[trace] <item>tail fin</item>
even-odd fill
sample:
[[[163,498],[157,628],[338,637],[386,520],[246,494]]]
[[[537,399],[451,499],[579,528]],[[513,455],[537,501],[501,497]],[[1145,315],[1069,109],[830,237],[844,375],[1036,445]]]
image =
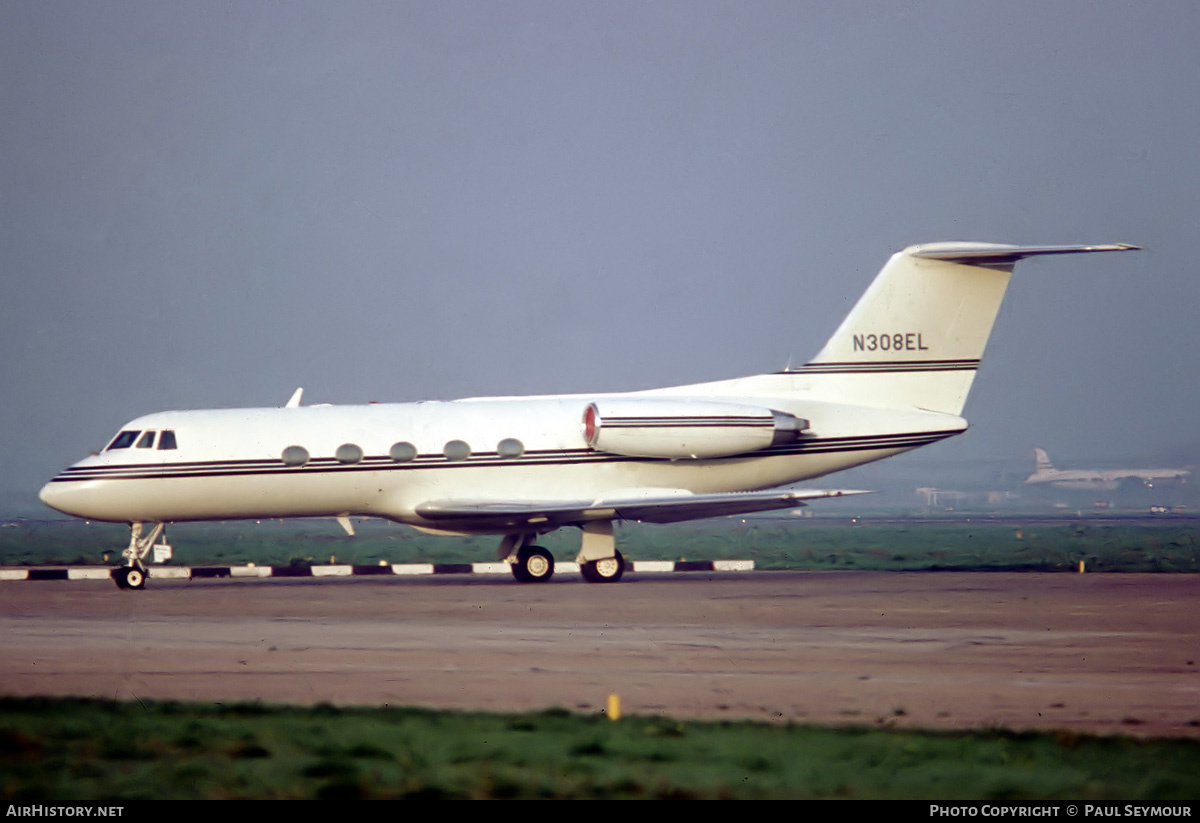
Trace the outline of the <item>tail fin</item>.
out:
[[[959,415],[964,405],[1015,264],[1027,256],[1133,250],[1138,247],[1121,244],[1093,246],[1017,246],[982,243],[951,242],[913,246],[893,255],[832,337],[810,363],[788,371],[811,375],[813,387],[839,401],[897,408],[916,408]]]
[[[1053,471],[1054,467],[1050,460],[1046,451],[1040,448],[1034,448],[1035,462],[1035,468],[1038,473],[1045,471]]]

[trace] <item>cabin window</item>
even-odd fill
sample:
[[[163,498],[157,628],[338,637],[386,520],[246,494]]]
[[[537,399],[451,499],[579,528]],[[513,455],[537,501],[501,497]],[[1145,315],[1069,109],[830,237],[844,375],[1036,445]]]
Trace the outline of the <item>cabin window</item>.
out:
[[[173,450],[177,448],[175,433],[173,430],[163,430],[160,436],[158,446],[158,450]]]
[[[148,429],[138,441],[135,448],[144,449],[153,448],[155,440],[156,432]]]
[[[459,461],[466,460],[470,455],[471,451],[470,447],[465,441],[459,440],[452,440],[447,442],[443,450],[444,456],[451,461]]]
[[[352,464],[361,461],[363,457],[363,449],[356,444],[348,443],[339,446],[334,455],[338,461],[345,464]]]
[[[513,458],[520,457],[524,452],[524,446],[521,441],[514,438],[505,438],[498,443],[497,450],[499,456],[503,458]]]
[[[389,455],[394,462],[409,462],[416,458],[417,454],[417,450],[413,444],[405,441],[401,441],[392,445],[389,451]]]
[[[120,432],[114,439],[107,448],[107,450],[122,449],[129,448],[135,441],[140,433],[140,430],[129,430]]]
[[[307,450],[300,446],[289,446],[282,451],[281,459],[284,464],[290,466],[301,466],[308,462],[309,458],[309,454]]]

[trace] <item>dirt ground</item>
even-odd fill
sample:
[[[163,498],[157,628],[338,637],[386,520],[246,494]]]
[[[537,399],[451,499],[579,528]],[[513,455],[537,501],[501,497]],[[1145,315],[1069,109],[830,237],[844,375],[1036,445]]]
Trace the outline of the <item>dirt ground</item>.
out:
[[[406,579],[154,581],[142,592],[121,592],[110,582],[0,582],[0,692],[12,695],[83,695],[116,698],[394,705],[513,711],[558,707],[597,713],[614,692],[627,714],[937,728],[1057,729],[1115,734],[1200,737],[1200,579],[1198,575],[801,572],[759,572],[738,574],[631,575],[619,585],[595,585],[564,577],[540,586],[465,577]]]

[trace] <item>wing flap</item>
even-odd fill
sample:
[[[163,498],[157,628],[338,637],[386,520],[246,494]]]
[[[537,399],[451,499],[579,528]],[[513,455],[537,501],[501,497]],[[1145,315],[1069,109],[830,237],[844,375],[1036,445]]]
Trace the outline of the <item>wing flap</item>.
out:
[[[476,528],[553,528],[599,520],[638,520],[657,523],[666,523],[803,506],[805,500],[871,493],[863,490],[812,490],[804,489],[697,495],[684,493],[651,497],[599,499],[591,501],[434,500],[418,505],[415,512],[422,518],[435,523],[452,523],[459,527]]]

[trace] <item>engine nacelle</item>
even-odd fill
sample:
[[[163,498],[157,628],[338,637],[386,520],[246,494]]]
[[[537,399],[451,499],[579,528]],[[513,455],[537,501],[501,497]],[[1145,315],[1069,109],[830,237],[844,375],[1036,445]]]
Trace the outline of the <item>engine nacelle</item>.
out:
[[[703,400],[671,399],[622,399],[592,402],[585,410],[583,422],[585,438],[592,449],[622,456],[674,459],[703,459],[738,455],[797,440],[809,425],[808,421],[790,414],[763,407]]]

